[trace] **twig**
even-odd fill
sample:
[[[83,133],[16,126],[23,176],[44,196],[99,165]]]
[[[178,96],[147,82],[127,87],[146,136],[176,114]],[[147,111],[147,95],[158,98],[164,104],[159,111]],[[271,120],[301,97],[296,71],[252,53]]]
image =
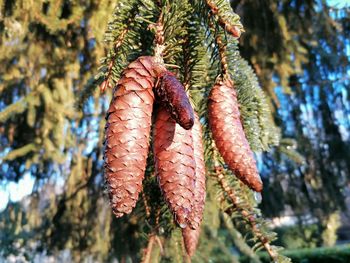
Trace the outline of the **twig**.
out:
[[[151,209],[148,204],[147,198],[143,190],[142,192],[142,198],[145,208],[146,213],[146,217],[149,218],[151,214]]]
[[[155,36],[154,41],[155,47],[154,52],[155,56],[155,60],[157,63],[164,64],[163,56],[164,48],[165,50],[164,39],[164,35],[163,16],[163,11],[161,11],[157,23],[149,25],[149,28],[155,30]]]
[[[106,89],[111,87],[109,80],[112,74],[112,70],[118,56],[118,53],[117,55],[119,49],[123,43],[126,35],[130,29],[129,26],[134,19],[138,11],[138,6],[136,6],[129,14],[127,21],[125,21],[126,26],[122,31],[116,40],[113,46],[114,55],[109,63],[108,67],[107,76],[106,76],[104,81],[100,84],[100,89],[103,93]]]
[[[231,80],[231,78],[228,71],[228,66],[226,52],[226,46],[222,41],[222,37],[218,34],[215,39],[215,41],[217,44],[219,48],[220,61],[222,72],[223,75],[225,79],[230,80]]]
[[[223,43],[222,38],[218,32],[216,32],[215,42],[217,45],[219,49],[219,51],[220,61],[222,74],[225,80],[232,82],[228,69],[228,66],[226,52],[226,45]],[[215,28],[211,20],[210,21],[211,14],[208,14],[209,23],[209,27],[213,30],[215,31]]]
[[[106,76],[104,81],[100,84],[100,88],[101,92],[104,92],[106,89],[111,87],[109,80],[112,74],[112,70],[116,60],[118,50],[122,44],[129,29],[127,28],[125,28],[121,33],[115,42],[113,48],[115,55],[114,55],[109,63],[108,67],[107,76]]]
[[[206,0],[206,2],[212,13],[217,16],[218,23],[222,28],[228,32],[234,37],[239,38],[242,32],[239,28],[238,26],[232,25],[219,14],[219,9],[217,5],[216,7],[216,4],[210,0]]]
[[[223,174],[223,168],[220,166],[216,166],[215,169],[215,177],[217,178],[220,185],[224,192],[226,193],[234,207],[247,221],[251,228],[253,233],[260,241],[271,258],[275,261],[276,261],[278,256],[277,254],[272,248],[270,244],[268,239],[263,235],[258,227],[257,228],[255,216],[251,214],[246,210],[240,206],[234,191],[229,185],[225,178]],[[232,214],[233,210],[226,210],[227,213]]]
[[[147,247],[145,248],[142,260],[142,263],[150,263],[151,257],[152,252],[154,243],[155,241],[155,236],[153,232],[149,237]]]

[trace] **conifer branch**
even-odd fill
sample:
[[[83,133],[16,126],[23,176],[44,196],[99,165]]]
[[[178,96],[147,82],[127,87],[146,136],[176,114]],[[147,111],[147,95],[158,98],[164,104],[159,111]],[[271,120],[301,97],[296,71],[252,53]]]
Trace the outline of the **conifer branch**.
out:
[[[156,24],[152,24],[151,23],[150,28],[155,30],[155,34],[154,41],[155,47],[154,51],[156,60],[158,63],[164,64],[163,55],[163,53],[165,48],[164,44],[165,40],[164,35],[164,27],[163,22],[164,18],[163,15],[163,11],[161,11],[157,22]]]
[[[108,64],[107,71],[104,80],[100,85],[100,89],[103,93],[107,88],[111,88],[110,78],[111,78],[113,73],[113,69],[117,61],[117,57],[119,56],[119,51],[121,47],[125,40],[126,36],[130,29],[130,24],[134,21],[138,11],[138,6],[139,5],[135,4],[124,21],[123,25],[126,25],[120,32],[118,36],[115,39],[113,45],[112,50],[109,51],[109,55],[111,56],[110,60]]]
[[[161,212],[160,208],[158,208],[155,213],[155,221],[154,226],[151,232],[148,236],[148,241],[147,246],[144,250],[143,256],[142,259],[142,263],[150,263],[152,259],[152,255],[154,248],[154,244],[157,243],[159,247],[160,253],[162,255],[164,254],[164,250],[163,245],[157,233],[160,225],[160,216]],[[144,194],[142,191],[142,196],[145,201]]]
[[[108,68],[106,76],[104,80],[100,85],[100,91],[103,92],[108,88],[112,88],[110,83],[109,80],[112,74],[112,70],[116,61],[117,55],[118,55],[118,51],[123,42],[128,31],[129,30],[127,26],[121,33],[115,42],[113,46],[113,50],[114,54],[111,59],[108,65]]]
[[[220,61],[221,66],[222,74],[224,77],[224,79],[230,80],[232,82],[231,78],[228,72],[228,66],[226,54],[226,45],[223,43],[222,38],[218,33],[216,37],[215,36],[215,41],[218,46],[219,49]]]
[[[236,24],[232,23],[232,21],[229,21],[227,17],[226,19],[223,14],[226,11],[226,16],[231,15],[231,16],[234,14],[228,14],[228,10],[221,10],[224,8],[220,8],[214,1],[210,0],[206,0],[206,3],[210,10],[212,14],[216,16],[218,24],[226,31],[232,35],[234,37],[239,38],[242,32],[244,32],[241,24],[237,22]],[[220,4],[223,5],[225,0],[224,1],[220,0],[216,2],[222,3]]]
[[[233,224],[231,219],[227,213],[223,212],[222,214],[224,223],[228,231],[233,238],[233,241],[238,250],[242,253],[247,256],[255,263],[261,263],[260,259],[258,257],[254,252],[252,248],[247,244],[238,230],[236,230]]]
[[[242,207],[237,198],[234,189],[230,187],[224,176],[223,169],[221,166],[214,166],[214,175],[217,179],[221,188],[225,192],[231,203],[233,207],[225,210],[226,213],[230,215],[236,210],[238,211],[247,222],[251,228],[253,234],[261,243],[273,261],[277,262],[278,258],[278,253],[271,247],[269,239],[263,234],[257,225],[255,216],[244,208]]]
[[[208,21],[210,29],[214,31],[216,35],[215,38],[215,44],[217,45],[218,49],[219,56],[220,58],[221,72],[223,76],[223,78],[231,82],[233,82],[229,73],[229,69],[227,59],[226,50],[226,44],[224,43],[220,34],[215,28],[213,21],[211,20],[212,16],[210,13],[208,16]]]

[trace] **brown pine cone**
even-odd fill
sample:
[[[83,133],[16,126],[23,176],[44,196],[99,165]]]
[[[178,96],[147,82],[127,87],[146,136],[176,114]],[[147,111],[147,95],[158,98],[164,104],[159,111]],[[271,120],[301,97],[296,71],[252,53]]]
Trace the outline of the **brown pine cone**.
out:
[[[197,247],[201,230],[200,225],[202,220],[206,194],[205,176],[206,174],[202,136],[202,128],[198,116],[195,112],[195,118],[194,125],[191,131],[192,131],[194,150],[194,152],[196,167],[194,195],[195,202],[194,207],[190,215],[190,227],[188,226],[182,230],[182,234],[184,241],[186,250],[188,255],[192,257]]]
[[[225,162],[238,178],[248,186],[257,192],[261,192],[263,187],[262,182],[258,173],[254,157],[244,133],[242,124],[240,119],[240,115],[236,92],[231,81],[225,80],[227,81],[219,81],[212,89],[209,96],[209,102],[208,109],[210,126],[213,136],[216,145]]]
[[[182,234],[186,250],[188,255],[191,257],[193,256],[196,250],[198,244],[199,238],[201,232],[201,228],[199,227],[196,229],[195,230],[190,228],[191,227],[187,227],[183,229],[182,230]]]
[[[191,131],[184,129],[173,120],[168,112],[164,108],[160,108],[156,115],[154,130],[153,142],[155,161],[155,167],[160,187],[171,211],[175,214],[175,219],[181,228],[185,228],[189,223],[189,217],[193,207],[194,200],[195,172],[195,162],[192,136]]]
[[[194,148],[194,154],[196,167],[195,172],[195,181],[194,196],[195,204],[190,216],[191,228],[195,229],[199,228],[202,220],[204,207],[205,203],[206,193],[206,171],[204,157],[204,151],[202,137],[202,127],[198,116],[195,112],[195,120],[194,125],[192,129],[193,144]]]
[[[151,120],[154,97],[152,89],[159,72],[165,68],[155,63],[153,57],[140,57],[129,65],[124,71],[114,90],[113,98],[109,107],[106,118],[104,162],[106,183],[113,212],[117,218],[130,213],[135,206],[138,199],[139,194],[142,189],[142,182],[144,175],[149,147],[149,140],[151,124]]]
[[[178,79],[171,72],[167,71],[163,75],[160,79],[160,84],[155,88],[155,92],[157,99],[161,104],[170,114],[172,118],[186,130],[191,129],[194,123],[194,113],[188,97],[184,88],[184,87]]]

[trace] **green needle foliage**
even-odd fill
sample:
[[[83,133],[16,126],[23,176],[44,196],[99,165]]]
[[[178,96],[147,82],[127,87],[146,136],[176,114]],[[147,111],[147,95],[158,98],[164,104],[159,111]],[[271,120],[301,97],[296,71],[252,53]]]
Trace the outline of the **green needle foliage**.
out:
[[[289,182],[295,182],[295,165],[304,165],[316,156],[318,160],[325,158],[319,170],[324,171],[324,176],[306,166],[302,184],[331,194],[308,196],[311,205],[316,200],[324,205],[328,201],[341,199],[341,191],[334,191],[339,183],[327,184],[326,176],[333,171],[324,165],[329,159],[338,172],[345,170],[346,163],[342,161],[338,168],[336,157],[328,152],[313,153],[314,146],[302,129],[302,112],[297,103],[304,102],[306,92],[291,79],[305,70],[315,79],[325,79],[324,74],[316,75],[317,63],[327,63],[327,54],[317,55],[324,43],[335,50],[341,49],[342,44],[331,46],[326,35],[334,36],[334,29],[342,25],[344,34],[349,32],[349,21],[340,15],[337,20],[316,11],[317,1],[294,5],[296,9],[312,13],[318,20],[313,21],[308,14],[302,19],[287,9],[287,1],[260,1],[258,10],[254,1],[245,1],[239,4],[232,3],[242,18],[233,12],[229,0],[120,0],[58,1],[0,0],[0,183],[17,182],[28,172],[35,180],[32,194],[22,202],[10,203],[0,215],[0,256],[19,255],[30,261],[39,256],[63,257],[64,251],[69,251],[68,261],[81,262],[95,261],[102,262],[117,259],[121,262],[188,262],[180,231],[162,198],[154,172],[153,156],[150,152],[141,196],[137,206],[131,214],[118,220],[113,217],[104,189],[102,160],[105,117],[112,91],[126,65],[141,55],[154,55],[156,23],[163,25],[164,45],[163,57],[168,69],[174,72],[183,83],[200,118],[203,128],[207,174],[207,195],[200,242],[192,262],[238,262],[238,254],[245,255],[253,262],[260,262],[256,252],[264,248],[274,262],[289,262],[273,244],[276,238],[257,205],[258,198],[229,171],[214,146],[209,129],[206,107],[208,95],[218,76],[224,74],[221,57],[225,56],[229,75],[235,84],[245,133],[253,151],[259,154],[270,151],[264,158],[270,172],[267,187],[276,184],[282,189],[280,178],[284,168],[291,170]],[[290,134],[279,113],[280,99],[275,88],[278,84],[291,101],[295,134]],[[321,106],[321,118],[326,132],[334,133],[337,143],[331,153],[340,148],[345,153],[330,107]],[[268,214],[278,215],[283,209],[273,213],[266,208],[266,200],[276,203],[274,191],[264,194],[262,209]],[[333,201],[321,221],[323,229],[339,206]],[[316,44],[313,33],[317,21],[322,21],[321,40]],[[340,54],[335,64],[327,65],[335,75],[344,69],[335,65],[346,59]],[[243,34],[239,41],[227,31],[230,25]],[[275,30],[266,31],[267,36],[266,49],[258,40],[264,39],[265,22]],[[299,213],[305,210],[301,203],[295,202]],[[329,229],[323,236],[336,237]],[[322,101],[328,103],[325,93],[320,94]],[[307,146],[303,149],[297,148],[297,142]],[[292,185],[295,194],[299,188]],[[302,200],[300,193],[294,195]],[[296,200],[279,198],[291,202]],[[320,4],[327,11],[325,4]]]

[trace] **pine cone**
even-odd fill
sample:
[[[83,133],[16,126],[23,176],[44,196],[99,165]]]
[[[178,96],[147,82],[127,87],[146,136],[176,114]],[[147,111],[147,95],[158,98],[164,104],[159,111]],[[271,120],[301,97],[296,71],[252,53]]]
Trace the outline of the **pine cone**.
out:
[[[205,201],[206,194],[205,175],[206,173],[204,157],[204,153],[202,137],[202,128],[197,114],[195,112],[195,118],[194,125],[192,129],[193,142],[194,148],[194,152],[196,167],[194,195],[195,202],[194,207],[190,215],[190,223],[191,227],[187,226],[186,228],[182,229],[182,234],[184,241],[186,250],[188,255],[192,257],[197,247],[201,230],[200,225],[202,220]]]
[[[191,257],[193,256],[196,250],[198,244],[199,238],[201,231],[200,227],[194,230],[189,227],[184,228],[186,229],[182,229],[182,234],[186,250],[188,255]]]
[[[161,189],[170,209],[175,214],[175,219],[182,229],[189,224],[189,216],[193,208],[194,196],[193,192],[195,184],[195,162],[192,136],[191,131],[184,129],[173,120],[168,112],[164,108],[160,108],[156,116],[154,128],[154,141],[153,145],[154,149],[155,163],[156,172]]]
[[[160,84],[155,88],[155,93],[158,101],[160,101],[162,106],[169,112],[172,118],[186,130],[191,129],[194,123],[194,114],[193,109],[190,103],[189,99],[183,86],[175,76],[171,72],[167,71],[163,75],[160,80]]]
[[[254,157],[244,133],[241,121],[236,92],[231,81],[219,81],[212,89],[209,96],[209,103],[208,107],[210,127],[212,132],[215,143],[224,160],[229,167],[239,179],[255,191],[260,192],[262,191],[262,182],[258,173]]]
[[[190,216],[191,228],[193,229],[197,229],[201,223],[202,219],[205,202],[206,194],[206,173],[204,157],[204,151],[202,137],[202,127],[198,116],[195,112],[195,118],[194,125],[192,129],[193,144],[194,148],[194,154],[196,167],[195,172],[195,180],[194,197],[195,203],[192,211]]]
[[[140,192],[142,189],[142,182],[144,175],[149,147],[149,140],[151,124],[151,120],[154,97],[152,89],[159,72],[165,68],[160,65],[155,64],[153,57],[140,57],[129,65],[123,72],[121,77],[114,91],[113,98],[109,107],[106,118],[104,159],[105,175],[110,200],[113,211],[116,217],[120,217],[131,212],[135,206]]]

